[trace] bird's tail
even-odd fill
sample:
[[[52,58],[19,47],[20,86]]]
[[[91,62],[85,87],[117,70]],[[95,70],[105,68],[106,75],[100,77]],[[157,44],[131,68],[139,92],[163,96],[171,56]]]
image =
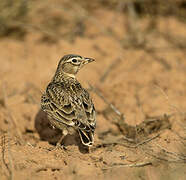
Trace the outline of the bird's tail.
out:
[[[84,145],[88,146],[92,146],[94,142],[94,134],[91,130],[89,131],[81,130],[83,129],[78,129],[78,130],[80,137],[81,140]]]

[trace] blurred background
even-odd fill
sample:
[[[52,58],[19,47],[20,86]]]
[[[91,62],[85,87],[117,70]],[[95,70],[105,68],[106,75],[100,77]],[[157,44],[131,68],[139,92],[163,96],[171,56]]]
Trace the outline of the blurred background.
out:
[[[45,137],[42,139],[35,126],[40,108],[40,96],[53,76],[60,58],[66,54],[78,54],[82,56],[95,58],[96,62],[90,64],[80,71],[77,78],[85,88],[89,89],[97,111],[96,143],[104,141],[112,135],[116,136],[121,134],[130,138],[137,138],[136,126],[144,130],[142,134],[146,137],[163,129],[163,133],[156,143],[175,153],[184,155],[181,160],[177,157],[167,156],[166,162],[173,161],[185,162],[185,142],[186,132],[185,128],[186,118],[185,114],[186,104],[185,98],[186,88],[186,0],[95,0],[91,1],[77,0],[0,0],[0,136],[15,137],[31,144],[31,146],[16,146],[17,139],[11,140],[12,155],[10,160],[9,155],[5,156],[5,161],[8,165],[9,169],[3,164],[0,169],[0,175],[11,177],[14,175],[18,180],[22,176],[21,172],[30,173],[31,168],[34,172],[34,177],[38,179],[45,176],[34,171],[35,166],[50,164],[54,162],[63,169],[65,163],[55,159],[53,154],[46,154],[45,150],[49,145]],[[47,171],[47,177],[64,177],[75,178],[79,172],[80,176],[76,179],[88,176],[93,172],[99,173],[98,178],[122,178],[123,169],[105,173],[101,169],[105,164],[109,166],[114,159],[119,163],[123,162],[117,153],[128,152],[129,159],[137,155],[135,151],[130,152],[120,147],[114,146],[110,149],[103,147],[94,152],[94,157],[87,156],[85,162],[75,145],[73,150],[76,155],[66,159],[67,164],[73,161],[75,170],[68,167],[57,175]],[[153,169],[143,169],[145,172],[128,170],[124,172],[131,178],[151,179],[152,175],[157,179],[164,179],[168,177],[174,179],[184,178],[184,166],[179,165],[170,170],[167,165],[160,166],[161,162]],[[154,125],[145,130],[142,127],[144,120],[148,117],[164,116],[163,114],[172,115],[164,125]],[[119,111],[119,115],[124,114],[125,118],[118,122],[118,114],[113,115],[113,109],[109,109],[111,104]],[[154,143],[157,155],[165,149]],[[26,152],[33,151],[32,146],[39,149],[38,156]],[[138,155],[139,161],[144,158],[140,150]],[[101,156],[103,157],[99,164],[96,158]],[[48,129],[45,130],[44,137],[48,135]],[[79,165],[86,171],[78,170]],[[41,122],[40,131],[44,126]],[[88,171],[86,162],[90,165]],[[28,161],[27,157],[34,161]],[[111,150],[115,153],[110,154]],[[164,153],[161,158],[165,157]]]

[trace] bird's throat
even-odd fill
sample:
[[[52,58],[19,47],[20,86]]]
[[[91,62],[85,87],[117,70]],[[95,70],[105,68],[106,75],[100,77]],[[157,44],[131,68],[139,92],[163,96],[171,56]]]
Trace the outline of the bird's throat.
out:
[[[75,78],[75,75],[73,74],[68,73],[64,72],[63,73],[65,76]]]

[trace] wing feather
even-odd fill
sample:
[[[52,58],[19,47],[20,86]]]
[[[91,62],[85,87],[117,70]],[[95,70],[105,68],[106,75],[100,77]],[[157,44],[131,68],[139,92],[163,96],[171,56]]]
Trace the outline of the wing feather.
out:
[[[91,145],[93,142],[93,136],[96,125],[95,114],[95,109],[91,99],[88,92],[84,89],[82,88],[79,94],[75,95],[72,94],[74,93],[69,93],[70,91],[70,87],[65,86],[62,82],[58,83],[52,83],[49,84],[46,90],[46,93],[42,96],[41,105],[42,109],[45,111],[52,117],[57,121],[65,124],[75,126],[78,130],[80,134],[81,139],[84,139],[85,145],[88,140]],[[73,85],[73,89],[75,88]]]

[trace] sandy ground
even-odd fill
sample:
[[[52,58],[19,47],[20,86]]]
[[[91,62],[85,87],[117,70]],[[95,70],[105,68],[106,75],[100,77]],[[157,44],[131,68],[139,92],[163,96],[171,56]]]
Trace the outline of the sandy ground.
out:
[[[186,52],[184,48],[179,48],[167,38],[163,38],[160,33],[167,35],[167,28],[173,39],[179,37],[177,41],[183,41],[182,37],[186,36],[186,25],[173,18],[160,18],[157,25],[159,33],[153,32],[147,35],[139,35],[139,42],[145,36],[147,42],[147,51],[140,47],[132,48],[124,43],[123,47],[115,37],[102,32],[101,28],[96,26],[90,27],[90,21],[86,23],[87,28],[83,37],[77,37],[73,42],[62,39],[55,43],[41,42],[41,33],[33,31],[28,34],[23,41],[6,38],[0,40],[0,150],[0,179],[64,179],[68,180],[75,179],[149,179],[153,180],[162,179],[178,180],[186,179],[186,116],[185,112],[186,106],[185,94],[186,90]],[[53,149],[60,136],[60,131],[51,127],[45,115],[40,109],[40,97],[46,86],[53,76],[59,59],[64,55],[71,53],[95,58],[96,62],[89,65],[80,71],[77,78],[85,88],[89,88],[97,111],[97,126],[95,136],[95,143],[89,152],[80,143],[78,136],[67,136],[64,141],[67,149]],[[118,14],[113,21],[114,14],[109,11],[98,10],[95,15],[105,27],[115,24],[114,33],[120,37],[127,37],[125,24],[128,18]],[[117,115],[109,105],[114,105],[125,118]],[[89,82],[95,88],[90,90]],[[156,51],[149,51],[150,47]],[[143,20],[141,26],[146,24]],[[105,101],[100,95],[104,97]]]

